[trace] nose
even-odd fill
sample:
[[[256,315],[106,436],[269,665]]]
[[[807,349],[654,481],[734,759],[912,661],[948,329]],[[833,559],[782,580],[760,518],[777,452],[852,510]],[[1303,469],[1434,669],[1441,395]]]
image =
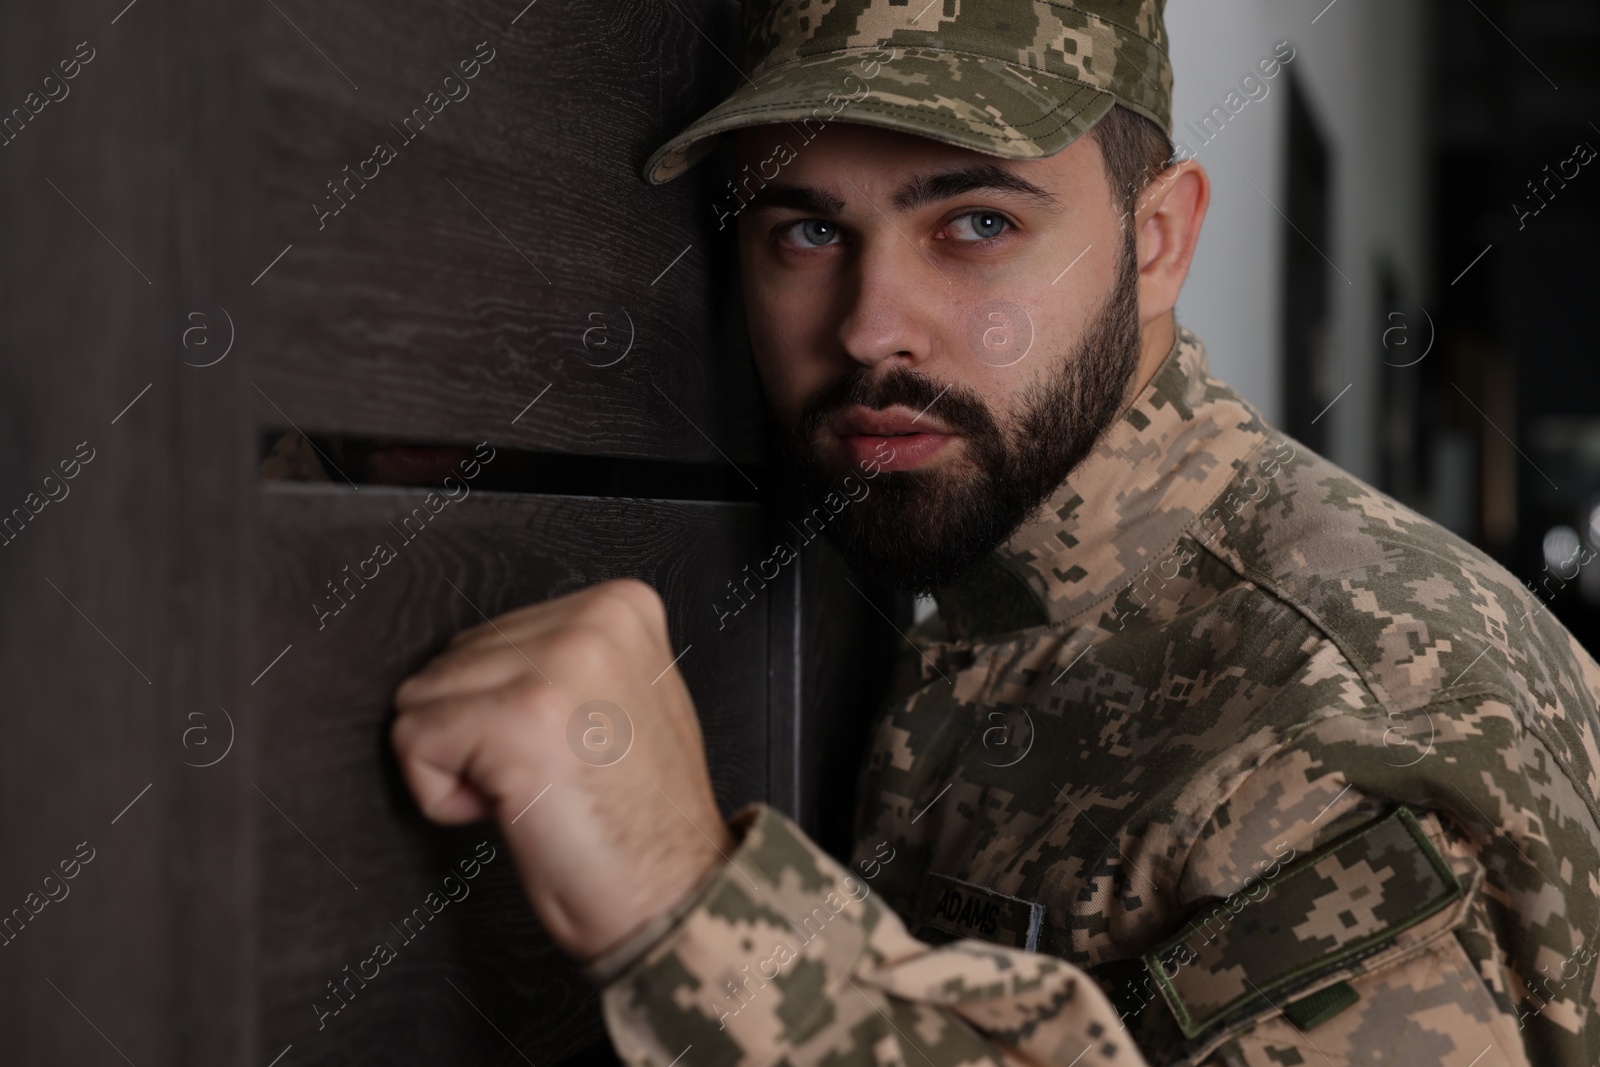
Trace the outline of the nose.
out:
[[[888,225],[858,238],[859,251],[853,265],[854,302],[840,326],[839,341],[850,359],[869,367],[888,361],[898,361],[911,368],[921,365],[932,353],[937,312],[944,298],[944,279],[919,249]]]

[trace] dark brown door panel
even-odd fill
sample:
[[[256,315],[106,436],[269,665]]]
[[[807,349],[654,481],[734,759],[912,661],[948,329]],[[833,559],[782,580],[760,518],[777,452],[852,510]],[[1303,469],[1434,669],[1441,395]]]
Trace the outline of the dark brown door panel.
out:
[[[647,186],[639,174],[645,156],[716,100],[717,80],[735,72],[685,69],[690,56],[725,67],[692,20],[713,28],[708,4],[591,5],[542,0],[518,15],[516,5],[418,3],[337,5],[281,0],[282,15],[265,8],[260,49],[262,239],[279,259],[255,286],[262,314],[247,329],[259,357],[260,412],[269,426],[425,441],[481,441],[544,452],[579,452],[709,463],[759,461],[762,405],[731,302],[738,300],[718,234],[709,166],[661,187]]]
[[[544,934],[523,896],[505,846],[489,824],[446,830],[423,821],[398,776],[387,741],[391,690],[459,630],[510,609],[622,575],[643,578],[667,600],[678,663],[697,699],[719,802],[727,813],[767,791],[767,619],[764,611],[744,611],[719,631],[715,591],[735,574],[729,561],[761,558],[762,511],[757,505],[472,493],[430,515],[423,490],[276,484],[263,487],[257,591],[264,656],[283,655],[252,688],[249,714],[259,753],[253,782],[259,795],[259,1024],[268,1056],[291,1043],[296,1064],[514,1063],[552,1063],[604,1037],[593,992]],[[381,543],[394,552],[387,564],[368,563]],[[628,774],[626,755],[610,768]],[[555,791],[537,802],[560,804]]]

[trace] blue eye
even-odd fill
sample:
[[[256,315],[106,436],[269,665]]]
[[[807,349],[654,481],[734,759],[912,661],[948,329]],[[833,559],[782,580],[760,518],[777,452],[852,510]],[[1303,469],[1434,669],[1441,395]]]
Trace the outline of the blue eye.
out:
[[[974,211],[961,216],[951,222],[952,228],[964,223],[974,236],[970,238],[960,237],[956,239],[969,241],[991,239],[1001,234],[1011,223],[1003,216],[993,211]]]
[[[799,232],[801,243],[810,247],[823,247],[833,243],[833,238],[838,237],[838,229],[835,225],[824,220],[814,219],[805,219],[786,227],[787,232]]]

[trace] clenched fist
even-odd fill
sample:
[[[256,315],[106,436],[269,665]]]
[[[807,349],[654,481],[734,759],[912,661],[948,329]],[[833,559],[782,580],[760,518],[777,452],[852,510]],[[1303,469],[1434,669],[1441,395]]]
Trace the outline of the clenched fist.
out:
[[[441,654],[397,688],[391,736],[404,776],[424,815],[447,826],[492,817],[497,821],[534,909],[559,947],[580,960],[592,959],[680,901],[735,845],[713,798],[696,711],[673,658],[664,606],[649,584],[620,578],[514,611],[458,634]],[[632,729],[626,752],[598,760],[583,746],[590,741],[617,743]]]

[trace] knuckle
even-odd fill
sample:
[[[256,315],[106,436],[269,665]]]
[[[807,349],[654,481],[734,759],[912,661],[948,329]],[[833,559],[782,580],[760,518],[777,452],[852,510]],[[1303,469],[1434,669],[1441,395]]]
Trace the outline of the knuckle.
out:
[[[456,682],[460,673],[460,661],[457,653],[447,652],[441,654],[402,682],[393,693],[395,705],[401,708],[427,703]]]
[[[510,797],[531,796],[535,791],[533,787],[533,776],[529,767],[524,761],[514,758],[508,758],[492,762],[483,771],[481,782],[482,789],[493,797]]]
[[[571,621],[575,629],[588,628],[612,634],[624,632],[636,614],[629,602],[631,594],[614,581],[599,584],[590,588],[574,612]]]
[[[416,696],[422,683],[418,681],[418,675],[414,674],[409,676],[398,685],[393,692],[392,697],[394,704],[398,707],[403,707],[414,702]]]
[[[613,665],[613,641],[612,630],[591,624],[570,628],[551,641],[547,655],[552,662],[570,670],[585,674],[607,672]],[[528,679],[530,686],[535,679]]]
[[[504,705],[517,713],[543,713],[551,702],[551,686],[543,679],[535,675],[524,672],[502,690]]]
[[[478,624],[461,630],[454,634],[445,645],[447,650],[457,649],[478,639],[490,628],[485,624]]]
[[[425,732],[421,714],[413,713],[398,714],[391,723],[389,730],[389,740],[398,757],[403,761],[413,756],[420,746]]]
[[[656,598],[656,591],[649,583],[634,577],[622,577],[612,580],[608,583],[619,595],[629,598],[630,602],[637,603],[648,601]]]
[[[665,630],[666,618],[665,605],[656,589],[645,581],[631,577],[616,579],[606,584],[608,597],[618,608],[617,626],[628,628],[623,631],[634,634],[654,634]]]

